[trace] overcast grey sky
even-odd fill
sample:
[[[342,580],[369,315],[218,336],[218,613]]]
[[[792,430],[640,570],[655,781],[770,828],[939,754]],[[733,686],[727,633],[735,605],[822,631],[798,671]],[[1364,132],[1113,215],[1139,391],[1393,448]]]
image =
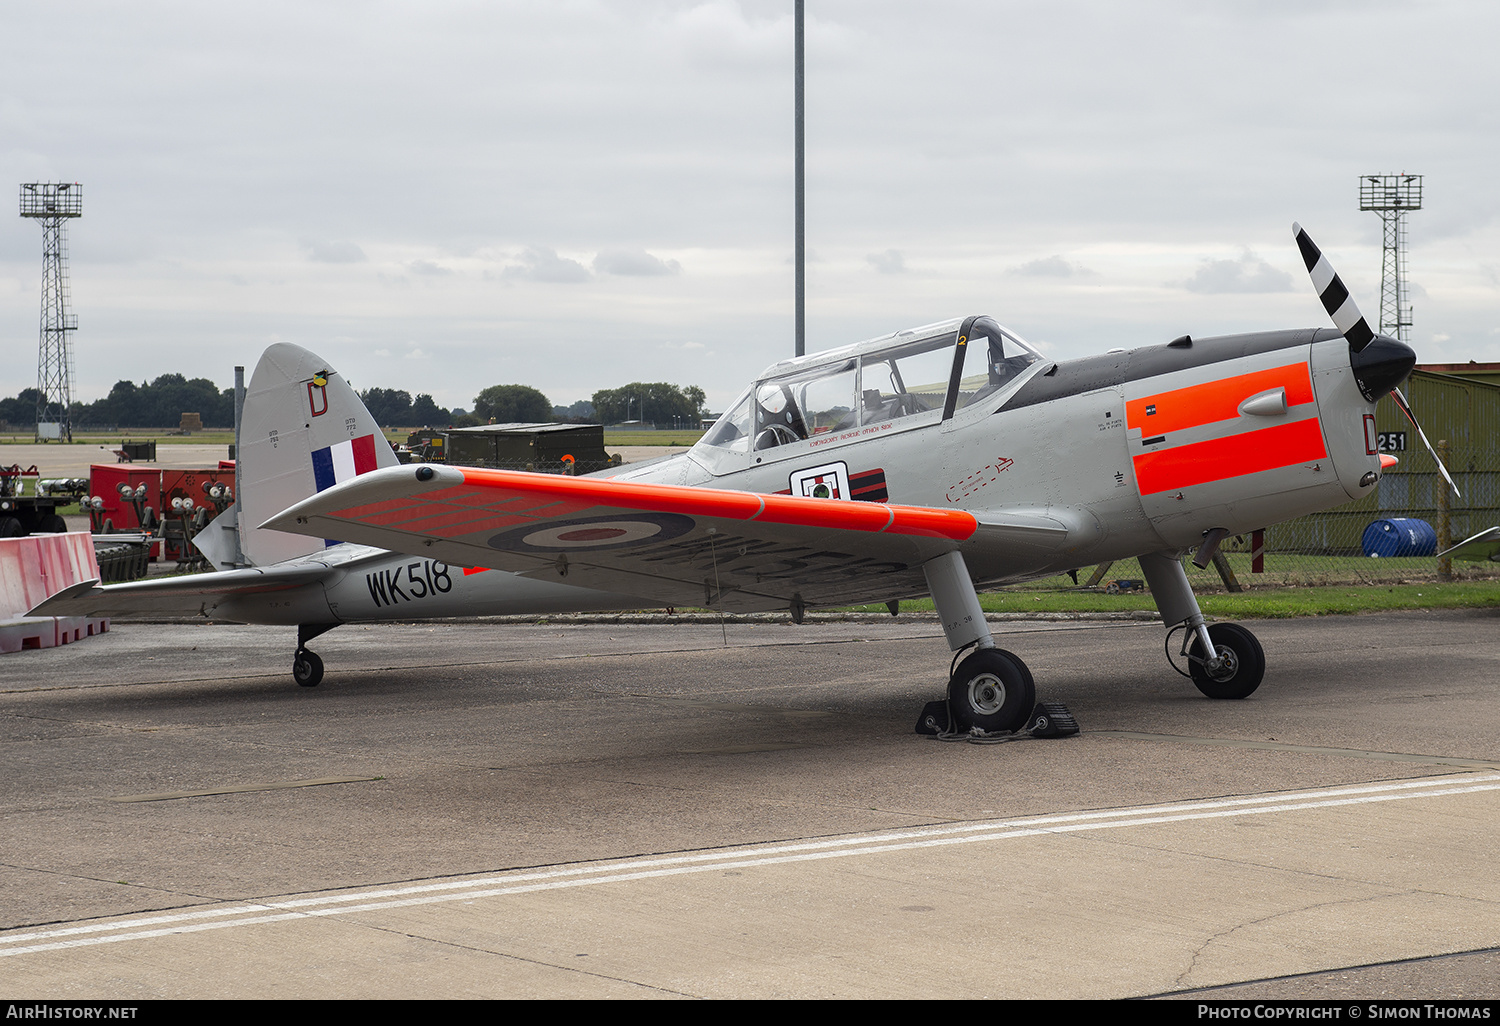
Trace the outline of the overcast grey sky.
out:
[[[792,352],[792,0],[568,0],[468,3],[80,3],[8,6],[0,39],[0,181],[81,181],[85,215],[69,227],[78,399],[99,399],[116,380],[176,371],[230,385],[234,363],[252,367],[266,344],[290,340],[322,354],[355,384],[431,392],[442,406],[468,405],[482,386],[532,383],[560,405],[636,379],[702,385],[717,410],[761,367]],[[1426,174],[1426,208],[1409,219],[1415,342],[1422,361],[1500,360],[1500,239],[1495,191],[1499,5],[1481,2],[969,2],[965,0],[807,0],[809,350],[952,316],[987,312],[1058,358],[1215,332],[1325,324],[1292,242],[1289,223],[1299,219],[1337,265],[1367,315],[1378,316],[1380,221],[1356,208],[1359,174],[1404,171]],[[11,211],[0,223],[0,396],[35,385],[41,231]]]

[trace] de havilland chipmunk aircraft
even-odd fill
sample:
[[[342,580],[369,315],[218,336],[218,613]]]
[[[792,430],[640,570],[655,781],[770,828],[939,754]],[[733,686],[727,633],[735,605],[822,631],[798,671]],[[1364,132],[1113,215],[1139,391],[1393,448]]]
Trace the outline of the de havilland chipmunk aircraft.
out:
[[[263,542],[253,557],[284,562],[185,580],[174,595],[198,585],[206,616],[299,625],[297,678],[301,680],[308,638],[344,621],[492,613],[483,603],[455,601],[460,588],[487,578],[506,608],[586,609],[673,605],[744,611],[786,609],[797,620],[808,607],[932,597],[954,656],[973,649],[949,674],[949,729],[1016,730],[1026,723],[1036,697],[1032,676],[1021,658],[994,645],[975,589],[1044,577],[1107,560],[1137,557],[1168,630],[1183,630],[1181,653],[1197,688],[1212,698],[1244,698],[1260,685],[1266,660],[1255,636],[1239,625],[1206,623],[1179,560],[1186,551],[1205,567],[1223,539],[1367,495],[1394,458],[1377,453],[1374,403],[1399,387],[1416,361],[1408,345],[1372,332],[1332,268],[1300,227],[1293,226],[1304,261],[1335,328],[1287,330],[1193,339],[1074,360],[1051,361],[987,316],[946,321],[775,364],[762,374],[686,454],[579,478],[437,465],[397,465],[367,416],[347,415],[320,434],[318,407],[339,379],[303,350],[274,346],[257,370],[250,398],[264,375],[298,402],[294,412],[244,418],[245,469],[285,447],[311,464],[247,479],[240,523]],[[65,592],[37,612],[124,607],[167,581]]]

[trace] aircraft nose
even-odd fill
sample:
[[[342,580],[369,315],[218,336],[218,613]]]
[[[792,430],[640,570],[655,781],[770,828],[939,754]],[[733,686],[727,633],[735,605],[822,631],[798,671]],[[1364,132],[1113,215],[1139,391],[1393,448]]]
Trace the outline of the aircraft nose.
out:
[[[1351,349],[1350,360],[1355,377],[1365,397],[1372,402],[1398,386],[1407,378],[1416,362],[1416,354],[1411,347],[1389,336],[1376,335],[1365,347],[1356,352]]]

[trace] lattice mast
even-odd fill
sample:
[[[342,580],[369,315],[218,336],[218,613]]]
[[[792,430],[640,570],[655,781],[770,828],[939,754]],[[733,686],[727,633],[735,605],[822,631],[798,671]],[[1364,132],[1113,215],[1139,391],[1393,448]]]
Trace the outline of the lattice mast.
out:
[[[1360,178],[1360,210],[1377,212],[1383,223],[1382,283],[1380,309],[1380,333],[1408,343],[1411,324],[1411,313],[1406,276],[1406,213],[1422,208],[1422,176],[1402,173],[1397,175],[1367,175]]]
[[[73,375],[72,347],[69,334],[77,328],[76,316],[68,312],[69,290],[65,225],[68,219],[81,216],[82,188],[78,183],[39,183],[23,183],[20,188],[20,216],[40,221],[43,237],[43,257],[36,418],[36,440],[55,438],[71,442],[71,382]]]

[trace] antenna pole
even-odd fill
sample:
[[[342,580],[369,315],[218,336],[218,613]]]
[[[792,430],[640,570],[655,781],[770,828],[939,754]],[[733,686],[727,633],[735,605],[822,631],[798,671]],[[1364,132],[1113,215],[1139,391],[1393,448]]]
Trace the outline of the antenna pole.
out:
[[[795,114],[795,356],[805,356],[805,215],[804,104],[804,0],[795,0]]]
[[[1423,176],[1403,173],[1398,175],[1365,175],[1360,178],[1360,210],[1377,212],[1383,223],[1382,285],[1379,332],[1408,343],[1412,321],[1406,274],[1406,216],[1409,211],[1421,209]]]
[[[43,261],[35,439],[72,442],[71,417],[73,364],[70,334],[78,328],[76,316],[68,312],[69,288],[66,237],[66,221],[81,216],[82,188],[76,183],[55,183],[35,182],[22,184],[20,188],[20,216],[39,221],[43,235]]]

